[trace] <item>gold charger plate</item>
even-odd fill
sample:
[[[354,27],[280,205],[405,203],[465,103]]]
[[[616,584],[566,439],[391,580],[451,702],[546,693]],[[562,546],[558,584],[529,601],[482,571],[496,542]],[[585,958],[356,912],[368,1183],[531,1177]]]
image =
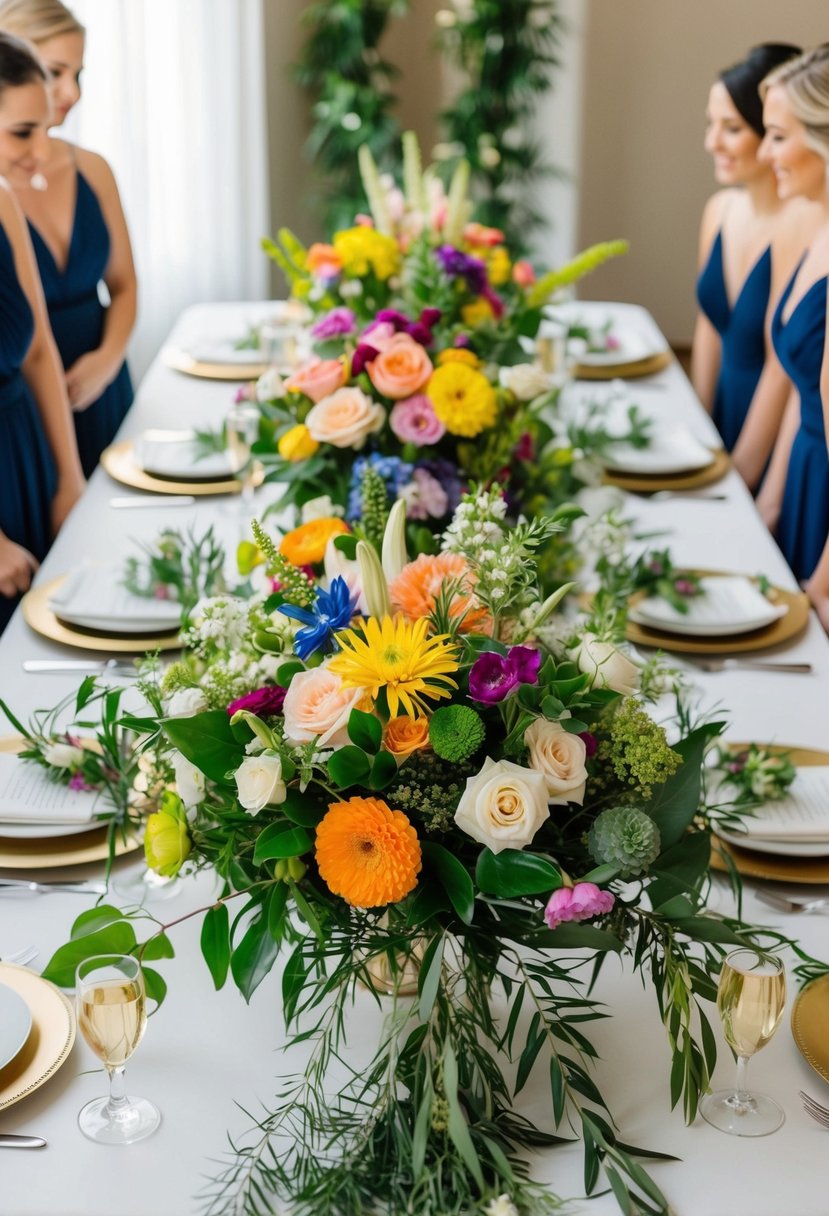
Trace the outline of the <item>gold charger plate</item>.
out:
[[[729,655],[766,649],[791,640],[806,628],[809,620],[810,604],[805,592],[793,592],[772,586],[767,594],[771,601],[789,606],[786,614],[767,625],[747,633],[701,637],[693,637],[643,626],[629,621],[626,630],[626,639],[635,644],[680,653],[711,655]],[[730,576],[732,572],[699,569],[689,572],[699,577]],[[646,591],[640,591],[631,598],[631,604],[646,597]],[[758,581],[756,577],[746,576],[754,584]]]
[[[721,854],[728,854],[742,876],[764,880],[816,884],[829,883],[829,856],[804,858],[757,852],[739,847],[716,838],[712,843],[710,868],[725,872],[729,867]],[[762,744],[774,753],[787,752],[794,764],[801,767],[829,765],[829,752],[817,749],[800,748],[781,744]],[[748,747],[747,743],[728,743],[729,749],[738,752]]]
[[[203,496],[241,493],[241,486],[238,480],[231,478],[212,480],[186,480],[180,481],[159,477],[145,472],[133,458],[133,440],[124,440],[105,449],[101,455],[100,462],[112,479],[129,487],[162,495],[186,495]],[[264,469],[258,464],[254,476],[254,485],[258,487],[264,480]]]
[[[54,641],[85,650],[132,654],[142,654],[150,651],[179,649],[182,643],[178,633],[160,633],[137,636],[112,633],[100,633],[62,622],[49,607],[49,599],[65,580],[65,575],[30,589],[22,598],[21,605],[24,621],[36,632]]]
[[[580,380],[608,380],[643,377],[654,374],[668,367],[673,362],[673,353],[667,350],[641,359],[612,365],[592,365],[576,364],[573,370],[573,377]]]
[[[165,365],[176,371],[192,376],[223,381],[234,381],[240,383],[257,379],[268,370],[268,364],[264,362],[240,364],[236,363],[216,363],[198,360],[180,348],[168,346],[162,349],[161,357]]]
[[[712,449],[715,459],[703,468],[681,473],[665,474],[653,474],[631,473],[607,470],[603,477],[604,483],[632,493],[645,494],[665,490],[692,490],[714,484],[723,478],[731,469],[731,459],[724,449]]]
[[[25,1045],[15,1058],[0,1071],[0,1111],[27,1096],[51,1078],[68,1059],[75,1039],[76,1023],[72,1003],[57,987],[26,968],[7,963],[0,963],[0,981],[16,992],[24,999],[32,1014],[32,1028]]]
[[[791,1029],[796,1046],[805,1060],[825,1081],[829,1082],[829,1035],[825,1032],[829,1021],[829,975],[824,975],[810,983],[798,993],[793,1004],[791,1016]]]

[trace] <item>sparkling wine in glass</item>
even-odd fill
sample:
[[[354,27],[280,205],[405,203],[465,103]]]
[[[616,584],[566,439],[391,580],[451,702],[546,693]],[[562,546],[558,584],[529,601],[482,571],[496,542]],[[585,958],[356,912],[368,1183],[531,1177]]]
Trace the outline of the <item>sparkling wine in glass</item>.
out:
[[[127,1097],[124,1086],[124,1065],[137,1048],[146,1027],[145,986],[140,963],[131,956],[107,955],[89,958],[80,963],[76,972],[76,1003],[79,1028],[88,1045],[105,1065],[110,1081],[110,1093],[106,1096],[95,1099],[83,1107],[78,1118],[80,1129],[90,1139],[103,1144],[129,1144],[150,1136],[159,1126],[161,1115],[148,1099]]]
[[[255,464],[252,453],[252,445],[257,440],[259,432],[260,412],[254,404],[242,402],[233,405],[228,412],[225,422],[225,430],[228,456],[231,468],[241,485],[241,499],[247,514],[252,514],[255,483]]]
[[[723,964],[718,987],[717,1006],[727,1042],[737,1056],[737,1076],[734,1088],[709,1094],[700,1102],[700,1112],[705,1120],[720,1130],[743,1137],[763,1136],[776,1131],[783,1123],[785,1116],[781,1108],[768,1096],[749,1092],[747,1088],[747,1068],[749,1059],[772,1038],[781,1020],[786,1000],[785,974],[780,959],[749,949],[740,949],[729,954]]]

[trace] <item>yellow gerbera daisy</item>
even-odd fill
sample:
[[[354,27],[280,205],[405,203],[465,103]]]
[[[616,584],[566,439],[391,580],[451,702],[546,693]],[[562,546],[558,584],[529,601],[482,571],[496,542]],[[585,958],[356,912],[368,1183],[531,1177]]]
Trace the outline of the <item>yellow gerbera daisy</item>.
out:
[[[425,388],[426,394],[432,402],[435,414],[451,434],[472,438],[496,422],[497,407],[495,391],[486,377],[479,371],[458,362],[450,362],[434,371]]]
[[[381,621],[371,617],[355,629],[349,629],[335,635],[341,650],[329,663],[329,670],[339,676],[344,688],[364,688],[374,700],[385,689],[390,716],[397,717],[401,712],[413,717],[426,711],[425,698],[436,700],[449,697],[458,684],[450,676],[459,669],[455,652],[446,634],[427,637],[429,623],[426,618],[411,623],[401,616],[393,619],[385,615]]]

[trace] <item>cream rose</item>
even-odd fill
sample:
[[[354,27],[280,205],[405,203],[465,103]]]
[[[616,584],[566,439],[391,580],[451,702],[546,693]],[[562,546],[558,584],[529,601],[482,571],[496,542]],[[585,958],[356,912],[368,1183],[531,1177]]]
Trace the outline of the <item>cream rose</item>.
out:
[[[47,763],[54,767],[62,769],[68,769],[81,764],[83,760],[83,750],[79,747],[65,743],[54,742],[44,746],[42,753]]]
[[[239,802],[249,814],[255,815],[266,806],[278,805],[285,800],[287,790],[282,774],[282,761],[278,755],[267,751],[255,756],[248,756],[237,769],[235,776]]]
[[[546,779],[543,774],[505,760],[495,762],[487,757],[479,773],[469,778],[454,817],[458,827],[495,853],[508,849],[521,849],[531,842],[541,825],[549,816]]]
[[[317,737],[320,748],[340,748],[348,743],[347,725],[351,710],[357,706],[363,696],[363,689],[344,689],[340,679],[324,665],[297,674],[292,678],[283,706],[285,736],[293,745],[308,742]]]
[[[548,375],[541,369],[531,364],[519,364],[514,366],[502,367],[499,372],[499,379],[501,386],[512,392],[519,401],[530,401],[548,391],[550,387],[550,380]]]
[[[306,419],[306,425],[311,436],[320,443],[326,443],[339,448],[362,449],[369,435],[376,432],[382,427],[386,414],[385,409],[368,397],[359,388],[349,387],[339,389],[319,401],[310,411]]]
[[[586,786],[586,745],[578,735],[567,732],[560,723],[538,718],[525,730],[524,741],[529,750],[531,768],[543,775],[546,781],[549,802],[561,805],[570,802],[582,805]]]
[[[199,805],[203,801],[205,794],[205,775],[179,751],[175,751],[171,756],[171,760],[175,776],[176,790],[186,809],[189,810]]]
[[[580,671],[591,675],[594,686],[605,687],[624,695],[633,695],[638,691],[640,684],[640,668],[629,658],[610,643],[601,640],[591,633],[586,633],[575,653],[575,659]]]
[[[166,703],[166,714],[168,718],[186,717],[193,716],[202,712],[208,708],[208,702],[202,690],[198,688],[183,688],[176,691]]]
[[[259,403],[265,403],[272,400],[280,399],[284,396],[285,388],[282,378],[276,368],[270,367],[258,379],[255,386],[256,398]]]
[[[346,373],[343,361],[339,359],[317,360],[306,364],[291,375],[284,383],[284,392],[295,391],[304,394],[314,402],[318,402],[338,389],[345,383]]]

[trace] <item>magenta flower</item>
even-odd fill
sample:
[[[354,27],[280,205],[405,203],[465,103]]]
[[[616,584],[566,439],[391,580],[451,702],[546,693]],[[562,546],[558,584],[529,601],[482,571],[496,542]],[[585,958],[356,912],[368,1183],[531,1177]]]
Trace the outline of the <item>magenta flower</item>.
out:
[[[240,710],[246,710],[257,716],[262,717],[279,714],[282,710],[287,690],[279,685],[270,685],[251,692],[235,700],[227,706],[227,711],[230,716]]]
[[[79,770],[72,774],[68,783],[68,788],[78,791],[90,791],[97,788],[87,782],[82,772]]]
[[[396,436],[402,443],[410,442],[419,447],[436,443],[444,436],[446,428],[436,415],[431,400],[423,394],[417,394],[397,402],[392,409],[389,418],[389,425]]]
[[[350,308],[341,306],[333,309],[320,319],[311,329],[311,335],[316,338],[324,340],[351,335],[356,331],[356,316]]]
[[[367,365],[375,360],[380,352],[377,348],[361,341],[356,348],[352,357],[351,368],[352,377],[357,377],[365,369]]]
[[[550,929],[554,929],[564,922],[583,921],[608,912],[612,909],[615,899],[612,893],[601,889],[591,882],[577,882],[574,887],[563,887],[553,892],[544,911],[544,918]]]
[[[542,655],[528,647],[514,645],[505,657],[489,650],[480,655],[471,668],[469,676],[469,690],[471,698],[485,704],[496,704],[503,700],[522,683],[536,683]]]
[[[537,682],[538,673],[541,665],[541,652],[532,648],[517,644],[510,649],[507,660],[516,672],[518,682],[524,684],[533,684]]]
[[[578,736],[585,743],[586,753],[586,758],[590,758],[596,753],[598,746],[598,741],[593,733],[586,731],[584,732],[579,732]]]

